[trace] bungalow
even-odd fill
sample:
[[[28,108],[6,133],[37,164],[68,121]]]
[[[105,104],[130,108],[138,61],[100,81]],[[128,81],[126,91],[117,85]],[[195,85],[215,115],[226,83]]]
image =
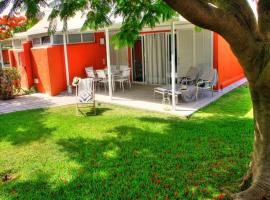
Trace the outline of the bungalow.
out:
[[[114,19],[113,25],[105,29],[101,29],[97,31],[86,31],[82,32],[81,28],[83,20],[79,13],[68,21],[68,29],[67,33],[63,34],[61,20],[58,21],[54,35],[49,35],[48,32],[49,23],[46,16],[33,27],[26,32],[15,35],[12,39],[12,47],[8,51],[3,47],[2,52],[4,63],[18,68],[21,76],[21,85],[26,88],[35,86],[39,92],[46,93],[53,96],[65,91],[74,77],[85,77],[85,67],[92,66],[96,69],[103,69],[107,67],[107,61],[109,57],[111,65],[128,65],[132,70],[132,81],[147,84],[165,84],[170,81],[172,58],[172,32],[174,32],[175,38],[175,70],[178,75],[183,75],[193,66],[206,70],[214,67],[218,73],[218,81],[217,90],[221,90],[245,77],[241,67],[226,41],[219,34],[206,30],[197,30],[193,24],[180,17],[170,21],[161,23],[154,28],[145,27],[141,32],[139,37],[132,48],[127,47],[117,50],[111,45],[106,48],[106,44],[115,33],[120,30],[121,25],[118,19]],[[5,44],[2,41],[2,48]]]

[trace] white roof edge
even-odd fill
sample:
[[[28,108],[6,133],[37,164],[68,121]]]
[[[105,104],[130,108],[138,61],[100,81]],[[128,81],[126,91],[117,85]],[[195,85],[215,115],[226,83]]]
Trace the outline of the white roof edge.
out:
[[[94,32],[102,32],[106,30],[106,29],[118,31],[121,28],[122,24],[121,22],[114,23],[111,25],[107,27],[101,28],[97,30],[86,29],[85,31],[81,31],[82,22],[81,24],[82,19],[83,21],[81,13],[78,13],[75,17],[70,19],[68,25],[72,27],[67,31],[72,33]],[[18,33],[14,34],[13,39],[23,39],[29,37],[27,36],[32,36],[49,33],[48,32],[48,27],[49,21],[47,20],[48,18],[48,12],[39,22],[27,31],[26,32]],[[144,27],[142,31],[150,31],[156,29],[160,27],[170,26],[173,21],[176,25],[186,24],[190,24],[190,22],[189,22],[182,17],[181,16],[177,16],[165,22],[161,22],[154,27],[155,28],[148,27]],[[60,21],[57,26],[57,28],[55,34],[61,34],[62,32],[62,22]],[[78,24],[78,19],[80,22],[80,24]]]

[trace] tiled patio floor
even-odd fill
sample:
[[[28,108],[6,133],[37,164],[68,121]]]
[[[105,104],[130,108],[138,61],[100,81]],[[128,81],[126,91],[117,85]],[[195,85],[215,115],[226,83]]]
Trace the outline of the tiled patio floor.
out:
[[[214,97],[209,93],[205,93],[202,97],[201,95],[198,101],[187,103],[182,103],[180,102],[177,106],[176,111],[172,112],[164,109],[164,106],[161,104],[162,98],[157,96],[156,99],[153,94],[153,89],[155,86],[144,85],[138,84],[133,84],[132,88],[125,91],[125,93],[118,89],[114,94],[112,102],[107,95],[103,92],[97,91],[96,98],[97,102],[111,103],[124,106],[140,109],[171,114],[178,115],[176,116],[186,117],[191,115],[198,110],[202,108],[221,97],[223,95],[237,87],[239,87],[247,81],[244,79],[221,91],[215,92]],[[72,95],[63,94],[55,97],[51,97],[45,94],[36,93],[38,94],[27,95],[18,97],[15,99],[7,101],[0,101],[0,114],[13,112],[32,109],[43,108],[73,104],[76,102],[76,97]]]

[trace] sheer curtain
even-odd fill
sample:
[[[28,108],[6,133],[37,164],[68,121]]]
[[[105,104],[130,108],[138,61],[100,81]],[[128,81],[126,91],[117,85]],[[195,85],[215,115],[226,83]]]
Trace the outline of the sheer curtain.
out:
[[[110,51],[111,65],[118,65],[116,66],[123,65],[128,65],[128,47],[124,47],[120,49],[115,49],[113,44],[111,42],[110,45]],[[112,32],[114,33],[110,33],[110,42],[113,36],[116,32]]]
[[[191,66],[197,67],[198,68],[202,71],[206,71],[212,68],[212,53],[211,47],[212,49],[211,36],[211,32],[207,30],[202,30],[198,32],[195,31],[193,27],[189,29],[181,29],[177,31],[177,42],[178,56],[177,54],[178,62],[178,67],[177,65],[178,73],[181,76],[187,75],[186,74]]]
[[[178,62],[177,71],[178,75],[181,76],[181,77],[186,75],[188,71],[191,66],[195,65],[195,58],[194,39],[194,29],[186,29],[182,30],[178,30],[177,33],[177,47],[178,51],[177,58]]]
[[[149,34],[145,35],[144,40],[145,65],[145,81],[150,84],[165,84],[166,82],[166,67],[167,63],[166,50],[166,37],[165,33],[161,33],[157,34]]]

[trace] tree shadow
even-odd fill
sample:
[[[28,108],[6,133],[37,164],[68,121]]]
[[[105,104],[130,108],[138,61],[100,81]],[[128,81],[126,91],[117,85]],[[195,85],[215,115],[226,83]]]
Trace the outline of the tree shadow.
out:
[[[102,132],[100,137],[95,138],[85,134],[75,134],[70,137],[56,138],[56,148],[65,160],[53,160],[53,165],[49,169],[33,173],[33,176],[17,181],[11,181],[3,184],[0,194],[7,198],[32,199],[162,199],[167,198],[172,199],[211,199],[225,188],[233,191],[237,190],[239,179],[245,174],[249,161],[249,157],[252,147],[253,122],[251,118],[229,113],[225,108],[223,119],[215,116],[219,111],[209,107],[206,116],[193,117],[189,120],[184,120],[174,117],[165,117],[158,115],[151,115],[143,114],[137,117],[129,118],[132,123],[124,124],[119,122],[109,130]],[[62,113],[54,117],[51,121],[60,116],[66,118],[71,113]],[[241,114],[246,114],[249,108],[239,108]],[[103,115],[107,108],[99,113]],[[75,123],[81,119],[74,118]],[[107,117],[105,123],[111,119]],[[44,124],[48,129],[48,124]]]
[[[11,183],[4,191],[11,193],[15,189],[14,197],[25,199],[29,198],[30,193],[34,199],[135,199],[163,199],[167,196],[171,199],[190,199],[211,198],[221,192],[224,187],[231,189],[237,185],[240,178],[245,172],[249,158],[248,156],[251,150],[251,129],[241,129],[231,132],[232,127],[226,126],[227,122],[235,120],[246,127],[252,124],[252,119],[235,119],[227,118],[223,121],[213,119],[204,121],[182,120],[171,118],[143,117],[138,120],[144,125],[140,127],[127,125],[116,126],[108,132],[112,134],[100,139],[79,137],[59,139],[57,143],[59,149],[71,162],[75,162],[78,167],[68,171],[70,180],[60,179],[56,181],[51,181],[53,174],[36,175],[30,180]],[[156,128],[149,129],[144,123]],[[60,173],[60,178],[65,175]],[[161,132],[159,126],[163,127]],[[202,192],[205,188],[206,192]]]
[[[51,119],[49,123],[48,121],[49,116],[54,112],[49,109],[37,109],[33,110],[22,111],[6,114],[0,115],[0,142],[4,141],[9,142],[13,145],[25,145],[32,142],[37,141],[41,142],[44,141],[52,135],[52,133],[58,131],[59,125],[54,123]],[[100,107],[96,107],[96,116],[102,116],[106,112],[112,109],[109,108]],[[70,116],[74,118],[77,117],[74,108],[74,112],[69,112]],[[61,106],[55,110],[64,108],[68,106]],[[63,116],[59,115],[63,120],[65,120]],[[95,117],[93,116],[86,116],[89,117]]]
[[[53,132],[58,128],[54,127],[50,127],[46,125],[46,118],[48,117],[48,113],[46,109],[36,109],[38,110],[23,111],[1,115],[0,116],[0,142],[4,141],[9,142],[14,145],[23,145],[35,141],[39,140],[43,140],[50,136],[52,132]]]

